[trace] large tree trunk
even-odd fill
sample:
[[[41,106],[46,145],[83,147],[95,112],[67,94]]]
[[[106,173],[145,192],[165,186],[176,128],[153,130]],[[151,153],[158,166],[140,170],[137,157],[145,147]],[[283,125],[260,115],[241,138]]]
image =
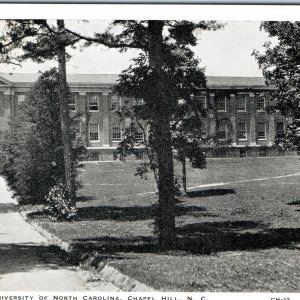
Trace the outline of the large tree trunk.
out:
[[[158,185],[159,199],[158,212],[156,221],[158,229],[160,247],[163,249],[170,249],[174,248],[176,242],[175,221],[175,197],[173,163],[173,156],[171,144],[170,117],[170,103],[166,93],[164,74],[162,69],[163,63],[163,38],[162,34],[163,28],[163,21],[148,21],[149,39],[149,65],[152,70],[152,92],[148,100],[151,101],[155,116],[153,124],[154,142],[154,148],[157,156],[158,166]]]
[[[71,205],[76,206],[75,191],[75,179],[73,154],[71,138],[70,131],[70,120],[68,106],[68,90],[66,74],[66,58],[65,47],[61,46],[58,50],[58,67],[59,81],[60,113],[61,119],[62,139],[64,150],[65,177],[65,182],[68,194],[68,196],[71,201]],[[62,31],[64,28],[64,20],[57,20],[58,29]]]

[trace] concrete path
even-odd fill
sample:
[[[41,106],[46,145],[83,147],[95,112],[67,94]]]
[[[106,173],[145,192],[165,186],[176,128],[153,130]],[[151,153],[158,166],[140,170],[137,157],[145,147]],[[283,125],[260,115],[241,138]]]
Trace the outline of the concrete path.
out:
[[[46,239],[33,229],[21,216],[18,212],[19,208],[6,187],[5,181],[0,176],[0,291],[119,291],[116,287],[108,282],[102,281],[86,271],[71,266],[65,261],[63,252],[49,244]]]

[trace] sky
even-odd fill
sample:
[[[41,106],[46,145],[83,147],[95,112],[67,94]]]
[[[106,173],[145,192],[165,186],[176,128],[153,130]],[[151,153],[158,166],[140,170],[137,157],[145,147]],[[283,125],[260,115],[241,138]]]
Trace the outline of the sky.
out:
[[[259,29],[260,22],[254,21],[220,21],[225,27],[216,31],[203,31],[197,35],[198,40],[198,44],[194,49],[197,58],[201,59],[200,66],[205,67],[207,76],[262,76],[260,71],[254,58],[251,54],[253,50],[263,51],[263,45],[266,41],[270,40],[267,34]],[[117,74],[128,67],[132,58],[137,55],[137,51],[131,50],[124,53],[120,53],[114,49],[109,49],[100,45],[87,48],[70,49],[69,52],[72,56],[67,65],[67,73],[97,74]],[[72,20],[66,22],[66,26],[78,31],[87,35],[91,35],[95,32],[102,32],[109,25],[109,21],[101,20],[94,20],[87,22]],[[29,73],[41,71],[45,71],[58,64],[55,62],[48,62],[41,64],[37,64],[29,61],[22,63],[22,67],[0,64],[0,72],[16,72]]]

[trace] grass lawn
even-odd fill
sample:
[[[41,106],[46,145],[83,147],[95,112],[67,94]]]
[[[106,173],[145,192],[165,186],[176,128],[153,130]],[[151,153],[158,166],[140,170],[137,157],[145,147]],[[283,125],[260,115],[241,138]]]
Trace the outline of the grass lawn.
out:
[[[300,212],[300,187],[298,183],[300,176],[280,177],[299,172],[299,157],[275,157],[265,158],[210,159],[206,170],[188,169],[188,185],[192,187],[186,197],[180,197],[176,210],[176,220],[178,240],[178,249],[167,253],[159,252],[152,233],[154,210],[153,205],[157,200],[155,194],[137,194],[156,190],[151,176],[145,181],[133,176],[137,162],[87,163],[80,174],[83,185],[78,203],[79,219],[74,222],[53,222],[36,215],[35,219],[45,228],[84,251],[99,251],[102,260],[107,260],[125,273],[141,281],[158,289],[184,291],[215,291],[230,292],[239,291],[300,292],[300,258],[299,254],[300,230],[299,222]],[[200,184],[227,183],[221,186],[215,186],[196,188]],[[247,181],[253,179],[275,177],[279,177],[257,181]],[[175,167],[180,171],[180,165]]]

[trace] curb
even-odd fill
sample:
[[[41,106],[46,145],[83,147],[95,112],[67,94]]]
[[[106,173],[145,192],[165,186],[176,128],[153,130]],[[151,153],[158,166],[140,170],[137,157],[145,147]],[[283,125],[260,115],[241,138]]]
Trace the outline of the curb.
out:
[[[53,234],[46,230],[40,226],[35,222],[27,216],[27,214],[23,211],[19,211],[20,215],[25,219],[25,221],[29,223],[34,229],[48,240],[50,244],[54,245],[58,247],[65,252],[69,254],[72,250],[71,244],[68,243],[62,240]]]
[[[105,264],[105,265],[98,274],[106,281],[110,282],[125,292],[155,292],[156,290],[126,275],[125,275],[115,268],[109,265],[110,264]],[[99,268],[98,266],[97,270],[98,272]]]
[[[124,274],[117,269],[107,263],[100,262],[95,265],[95,259],[98,255],[97,253],[93,256],[86,257],[85,253],[79,252],[69,243],[61,239],[43,228],[27,216],[26,212],[22,211],[19,211],[20,215],[39,233],[45,237],[52,245],[56,246],[65,252],[69,257],[73,258],[77,258],[77,263],[79,256],[82,260],[85,256],[84,262],[79,265],[83,266],[93,273],[97,272],[97,276],[99,276],[106,281],[111,283],[121,290],[125,292],[152,292],[156,291],[156,290],[140,282],[139,281]]]

